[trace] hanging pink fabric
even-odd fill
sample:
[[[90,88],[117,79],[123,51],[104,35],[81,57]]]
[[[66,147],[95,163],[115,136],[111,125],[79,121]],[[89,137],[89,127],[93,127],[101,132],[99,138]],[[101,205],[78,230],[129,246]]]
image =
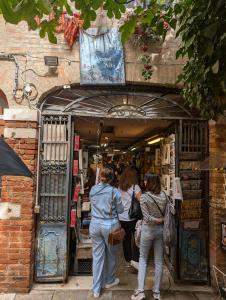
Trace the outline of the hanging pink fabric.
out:
[[[80,186],[81,185],[77,184],[74,191],[73,200],[75,202],[77,202],[79,197],[80,190]]]
[[[71,220],[70,227],[72,227],[72,228],[76,226],[76,209],[72,209],[71,212]]]
[[[73,176],[78,176],[78,160],[74,160],[73,163]]]
[[[79,151],[80,143],[80,136],[76,135],[74,141],[74,151]]]

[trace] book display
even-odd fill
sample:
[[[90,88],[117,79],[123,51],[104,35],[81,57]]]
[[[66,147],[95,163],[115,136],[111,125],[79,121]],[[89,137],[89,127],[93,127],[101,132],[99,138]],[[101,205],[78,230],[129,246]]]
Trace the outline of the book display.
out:
[[[170,134],[162,140],[160,150],[156,149],[156,157],[155,161],[161,164],[161,172],[162,186],[165,193],[169,196],[171,201],[172,201],[173,207],[175,204],[174,185],[176,168],[175,170],[175,134]],[[161,155],[161,159],[160,160],[159,155]]]
[[[89,236],[89,230],[88,230],[91,218],[91,207],[89,199],[89,188],[84,188],[84,183],[87,179],[88,167],[88,152],[81,149],[81,145],[80,140],[78,134],[75,137],[74,149],[73,172],[73,193],[71,215],[71,221],[70,226],[74,231],[74,238],[73,243],[75,244],[74,259],[74,266],[73,273],[80,275],[91,274],[92,270],[92,247],[91,240]]]

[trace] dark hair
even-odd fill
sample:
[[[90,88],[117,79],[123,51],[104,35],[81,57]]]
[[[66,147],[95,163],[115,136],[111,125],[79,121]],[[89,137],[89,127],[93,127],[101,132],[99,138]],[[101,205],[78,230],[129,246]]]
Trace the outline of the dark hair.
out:
[[[155,194],[160,194],[161,190],[161,186],[160,179],[159,175],[152,173],[147,173],[145,176],[144,180],[147,182],[146,185],[146,191],[149,191]]]
[[[138,183],[138,179],[137,172],[133,167],[126,167],[123,172],[121,176],[120,175],[119,183],[119,187],[122,191],[126,191],[133,185]]]
[[[111,183],[112,179],[113,181],[114,174],[113,170],[110,168],[103,168],[100,173],[100,178],[101,182],[106,183]]]

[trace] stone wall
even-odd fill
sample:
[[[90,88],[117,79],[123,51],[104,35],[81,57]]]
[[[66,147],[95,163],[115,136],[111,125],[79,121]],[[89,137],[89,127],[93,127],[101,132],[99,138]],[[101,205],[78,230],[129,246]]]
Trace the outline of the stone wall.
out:
[[[209,246],[210,252],[210,261],[211,275],[212,283],[215,284],[213,277],[213,271],[212,266],[215,265],[219,268],[226,273],[226,251],[221,248],[221,222],[226,220],[226,205],[224,197],[225,193],[223,185],[224,183],[223,173],[215,170],[210,172],[210,207],[209,214],[210,242]],[[226,161],[226,118],[221,118],[217,123],[213,121],[209,122],[209,143],[210,161],[214,168],[215,167],[224,166]]]
[[[37,124],[32,111],[30,120],[24,121],[25,117],[20,112],[14,110],[11,114],[6,109],[5,124],[5,130],[4,135],[7,142],[22,159],[34,175],[32,178],[26,177],[6,176],[2,177],[2,192],[0,202],[0,292],[28,292],[31,286],[33,279],[34,249],[34,244],[35,222],[33,210],[36,186],[35,176],[36,172],[37,146],[36,129],[37,131]],[[26,111],[27,120],[30,112]]]
[[[26,24],[22,22],[17,26],[5,23],[0,15],[0,32],[1,38],[0,51],[8,54],[12,53],[21,54],[21,56],[16,56],[17,62],[19,66],[19,88],[23,88],[23,80],[26,75],[26,81],[35,84],[38,89],[38,96],[36,100],[44,93],[56,86],[60,86],[73,83],[79,83],[80,79],[79,62],[79,47],[78,43],[74,44],[73,48],[69,49],[63,38],[63,34],[58,34],[58,45],[51,44],[47,39],[40,39],[38,31],[29,31]],[[160,85],[175,85],[176,80],[184,64],[184,60],[176,60],[175,55],[179,41],[175,40],[173,31],[168,33],[165,43],[153,43],[148,52],[152,57],[154,68],[154,72],[151,80],[145,82]],[[29,106],[25,98],[21,104],[17,104],[13,99],[12,92],[14,87],[15,71],[15,63],[12,61],[6,61],[2,60],[0,71],[0,87],[6,95],[10,107]],[[135,82],[140,83],[144,82],[141,72],[142,68],[142,64],[137,60],[141,53],[135,46],[129,43],[125,47],[125,56],[126,82]],[[48,55],[58,56],[59,60],[59,67],[56,75],[52,75],[48,73],[48,68],[44,63],[44,56]],[[24,74],[25,66],[27,71]],[[27,58],[22,55],[27,55]]]

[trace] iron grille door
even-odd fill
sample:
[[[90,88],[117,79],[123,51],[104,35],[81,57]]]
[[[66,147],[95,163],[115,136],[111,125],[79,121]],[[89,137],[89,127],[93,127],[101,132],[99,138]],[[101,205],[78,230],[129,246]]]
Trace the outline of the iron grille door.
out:
[[[179,220],[179,268],[180,278],[183,280],[195,282],[207,282],[209,274],[208,253],[208,246],[209,200],[208,181],[209,175],[207,171],[203,171],[200,166],[202,161],[206,159],[208,155],[208,123],[205,121],[196,121],[180,120],[179,149],[179,170],[184,201],[180,203]]]
[[[67,115],[42,115],[40,150],[40,183],[37,191],[39,196],[40,212],[38,217],[35,274],[36,281],[41,282],[65,281],[67,276],[67,237],[69,197],[70,171],[71,141],[71,117]]]

